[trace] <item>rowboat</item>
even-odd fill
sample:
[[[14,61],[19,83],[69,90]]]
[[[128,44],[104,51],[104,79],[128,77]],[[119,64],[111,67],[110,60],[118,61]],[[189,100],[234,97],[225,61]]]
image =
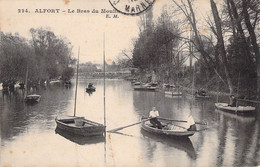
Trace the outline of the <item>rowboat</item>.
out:
[[[56,117],[55,120],[57,127],[65,132],[74,134],[87,137],[90,136],[102,136],[105,134],[105,130],[106,126],[99,123],[94,122],[86,119],[83,117],[77,117],[76,114],[77,94],[78,78],[79,60],[79,54],[78,52],[77,70],[76,83],[75,96],[74,111],[74,115],[72,116],[66,116]]]
[[[253,116],[247,116],[239,115],[227,112],[222,111],[218,109],[215,109],[215,112],[221,115],[222,115],[228,119],[233,119],[240,122],[246,123],[255,121],[257,119]]]
[[[105,137],[103,136],[92,136],[88,137],[77,135],[70,133],[64,131],[59,128],[56,128],[55,131],[56,134],[58,134],[63,137],[77,144],[82,145],[91,144],[95,144],[100,143],[105,141]]]
[[[24,101],[25,102],[28,104],[34,104],[39,102],[41,98],[41,96],[36,94],[34,94],[28,95],[28,78],[29,74],[28,76],[29,70],[28,71],[28,66],[27,64],[26,77],[25,82],[26,88],[25,92]]]
[[[185,94],[187,98],[192,99],[190,98],[194,99],[192,98],[197,99],[209,99],[212,97],[208,95],[204,95],[206,96],[196,94],[194,95],[187,93]]]
[[[145,91],[157,91],[158,89],[159,88],[155,86],[151,86],[150,84],[146,84],[144,85],[135,86],[134,89],[134,90]]]
[[[164,91],[165,95],[178,96],[182,96],[182,92],[174,91],[165,91],[165,93]]]
[[[159,89],[155,87],[134,87],[134,90],[143,91],[156,91]]]
[[[164,134],[164,136],[152,133],[150,133],[142,129],[141,130],[141,134],[142,134],[144,138],[148,139],[152,139],[152,140],[163,144],[167,146],[168,147],[172,147],[185,152],[187,153],[187,155],[193,159],[196,159],[196,154],[195,150],[191,141],[188,137],[184,137],[166,136]]]
[[[147,121],[143,121],[141,125],[141,128],[146,131],[155,134],[168,136],[183,137],[193,136],[196,131],[189,131],[188,128],[180,126],[176,124],[173,124],[173,122],[170,122],[164,119],[158,118],[158,119],[161,123],[163,128],[161,129],[159,129],[155,127],[151,124],[149,120]],[[146,118],[141,118],[141,120],[144,120]]]
[[[141,82],[135,82],[132,84],[137,85],[141,85]]]
[[[197,99],[208,99],[212,97],[208,95],[199,95],[197,94],[193,96]]]
[[[26,103],[36,103],[40,101],[41,97],[42,96],[35,94],[31,94],[33,95],[27,95],[24,100]]]
[[[86,92],[92,92],[96,91],[96,88],[94,87],[89,87],[91,88],[86,88]]]
[[[91,82],[90,84],[89,82],[87,89],[86,87],[86,92],[92,92],[96,91],[96,89]]]
[[[103,136],[103,135],[105,131],[105,126],[104,126],[101,124],[88,120],[83,117],[69,116],[65,116],[61,117],[56,117],[55,120],[58,128],[63,131],[69,133],[81,136]]]
[[[227,105],[229,104],[225,103],[215,103],[215,107],[219,110],[235,114],[242,115],[254,115],[255,113],[255,107],[249,106],[242,106],[232,107]]]

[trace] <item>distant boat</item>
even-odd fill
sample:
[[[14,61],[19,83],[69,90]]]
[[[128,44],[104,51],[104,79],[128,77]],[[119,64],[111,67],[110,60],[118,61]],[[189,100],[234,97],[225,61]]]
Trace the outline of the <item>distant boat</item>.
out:
[[[141,82],[135,82],[132,84],[137,85],[141,85]]]
[[[215,105],[216,109],[227,112],[240,115],[246,115],[244,116],[249,115],[247,116],[254,115],[255,113],[255,107],[249,106],[242,106],[232,107],[227,105],[229,104],[225,103],[215,103]]]
[[[141,85],[136,85],[134,88],[134,90],[145,91],[157,91],[158,89],[158,87],[156,86],[152,86],[152,85],[148,83],[149,84]]]
[[[54,79],[49,82],[51,84],[61,83],[61,80],[57,79]]]
[[[147,121],[142,122],[141,127],[144,130],[151,133],[161,135],[180,137],[188,137],[194,135],[194,133],[197,131],[189,131],[188,128],[183,127],[176,125],[172,123],[169,123],[169,119],[168,121],[163,119],[158,118],[158,119],[161,123],[163,127],[162,129],[159,129],[155,127],[151,124],[149,120]],[[146,119],[148,118],[141,118],[141,120]]]
[[[92,92],[96,91],[96,89],[91,82],[90,84],[89,82],[87,89],[86,87],[86,92]]]
[[[31,94],[33,95],[27,95],[24,100],[26,101],[24,102],[31,103],[39,102],[41,98],[41,96],[36,94]]]
[[[211,97],[212,96],[206,95],[200,95],[196,94],[193,96],[197,99],[210,99]]]
[[[96,91],[96,88],[94,87],[90,87],[92,88],[86,88],[86,92],[92,92]]]
[[[165,93],[164,91],[165,95],[178,96],[182,96],[182,92],[174,91],[165,91]]]
[[[68,86],[71,85],[71,81],[69,79],[68,81],[64,81],[64,85]]]
[[[40,101],[41,97],[40,95],[34,94],[28,95],[28,85],[27,87],[28,83],[28,66],[27,64],[26,78],[25,83],[26,87],[24,100],[26,103],[31,104],[38,103]]]
[[[105,126],[99,123],[94,122],[86,119],[83,117],[77,117],[76,114],[76,105],[77,93],[78,77],[79,59],[79,52],[78,55],[77,71],[76,82],[75,98],[74,109],[74,116],[66,116],[56,117],[55,119],[57,126],[57,128],[59,128],[64,131],[68,133],[70,133],[81,136],[86,136],[84,137],[91,136],[103,136],[105,133]]]
[[[209,99],[212,97],[208,95],[203,96],[203,95],[194,94],[194,95],[188,93],[184,94],[187,95],[185,96],[189,98],[202,99]]]

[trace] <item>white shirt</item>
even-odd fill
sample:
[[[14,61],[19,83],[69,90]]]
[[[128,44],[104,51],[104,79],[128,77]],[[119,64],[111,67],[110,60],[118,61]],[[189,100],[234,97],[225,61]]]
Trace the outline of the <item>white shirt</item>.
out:
[[[195,122],[192,116],[190,115],[188,118],[187,122],[189,126],[195,124]]]
[[[188,129],[191,125],[195,124],[195,122],[192,116],[190,115],[187,119],[187,123],[183,126]]]
[[[149,117],[153,117],[151,118],[158,117],[159,116],[159,112],[157,110],[155,111],[151,110],[153,111],[150,111]]]

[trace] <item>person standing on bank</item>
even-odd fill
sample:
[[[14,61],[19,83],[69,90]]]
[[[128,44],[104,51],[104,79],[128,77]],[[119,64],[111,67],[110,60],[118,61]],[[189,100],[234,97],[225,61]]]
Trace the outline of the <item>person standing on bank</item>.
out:
[[[162,124],[158,121],[157,117],[159,116],[159,113],[156,109],[156,107],[152,107],[154,108],[150,111],[149,116],[150,119],[151,117],[150,122],[151,124],[159,129],[162,129]]]

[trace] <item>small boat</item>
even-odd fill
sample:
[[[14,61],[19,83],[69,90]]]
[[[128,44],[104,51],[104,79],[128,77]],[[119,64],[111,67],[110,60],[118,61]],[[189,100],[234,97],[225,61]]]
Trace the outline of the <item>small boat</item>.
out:
[[[105,137],[103,136],[94,136],[86,137],[82,136],[69,133],[68,133],[64,131],[59,128],[56,128],[55,131],[56,134],[58,134],[63,137],[71,141],[80,145],[93,144],[95,144],[100,143],[105,141]]]
[[[155,127],[151,124],[149,120],[147,121],[142,122],[141,127],[144,130],[151,133],[156,134],[169,136],[182,137],[188,137],[194,135],[194,133],[197,131],[189,131],[188,128],[183,127],[176,124],[176,125],[171,122],[169,124],[169,120],[167,121],[168,120],[158,118],[158,119],[161,123],[163,128],[161,129],[159,129]],[[147,118],[141,118],[141,120],[145,119]]]
[[[157,91],[158,89],[158,87],[154,86],[149,85],[151,84],[146,84],[144,85],[139,85],[134,87],[134,90],[145,91]]]
[[[61,80],[57,79],[53,79],[52,80],[51,79],[49,83],[51,84],[54,84],[61,83]]]
[[[165,93],[164,91],[165,95],[178,96],[182,96],[182,92],[174,91],[165,91]]]
[[[24,100],[26,103],[36,103],[40,101],[41,97],[42,96],[35,94],[31,94],[33,95],[27,95]]]
[[[86,92],[91,92],[96,91],[96,89],[91,82],[90,84],[89,82],[87,89],[86,87]]]
[[[103,136],[103,135],[105,131],[105,127],[101,124],[88,120],[83,117],[70,116],[64,117],[56,117],[55,120],[57,124],[57,128],[58,128],[66,132],[82,136]]]
[[[34,104],[39,102],[41,98],[41,96],[36,94],[34,94],[28,95],[28,66],[27,64],[26,78],[25,82],[26,88],[24,100],[27,104]]]
[[[212,97],[208,95],[202,95],[196,94],[194,95],[195,99],[208,99]]]
[[[65,82],[64,80],[64,85],[67,86],[71,85],[71,81],[70,80],[66,80]]]
[[[65,132],[87,137],[88,136],[104,136],[105,132],[106,126],[99,123],[94,122],[86,119],[83,117],[77,117],[76,114],[76,102],[77,96],[78,78],[79,59],[79,54],[78,52],[77,70],[76,83],[75,96],[74,111],[74,115],[72,116],[66,116],[56,117],[55,120],[57,127]]]
[[[130,79],[131,83],[135,83],[136,81],[136,79]]]
[[[227,105],[229,104],[225,103],[215,103],[215,107],[219,110],[227,112],[236,114],[241,115],[254,115],[255,113],[255,107],[249,106],[242,106],[232,107]]]
[[[150,133],[142,129],[141,130],[141,134],[142,134],[144,138],[148,139],[148,138],[160,143],[164,144],[169,147],[172,147],[185,152],[193,159],[196,159],[196,154],[195,150],[191,141],[188,137],[164,136],[156,134]]]
[[[96,88],[94,87],[89,87],[91,88],[86,88],[86,92],[91,92],[96,91]]]
[[[137,85],[141,85],[141,82],[135,82],[132,84]]]
[[[242,115],[239,115],[227,112],[222,111],[218,109],[215,109],[215,112],[220,114],[226,117],[227,118],[231,119],[235,119],[237,121],[246,123],[248,122],[252,122],[256,120],[257,119],[253,116],[250,116],[246,117]]]

